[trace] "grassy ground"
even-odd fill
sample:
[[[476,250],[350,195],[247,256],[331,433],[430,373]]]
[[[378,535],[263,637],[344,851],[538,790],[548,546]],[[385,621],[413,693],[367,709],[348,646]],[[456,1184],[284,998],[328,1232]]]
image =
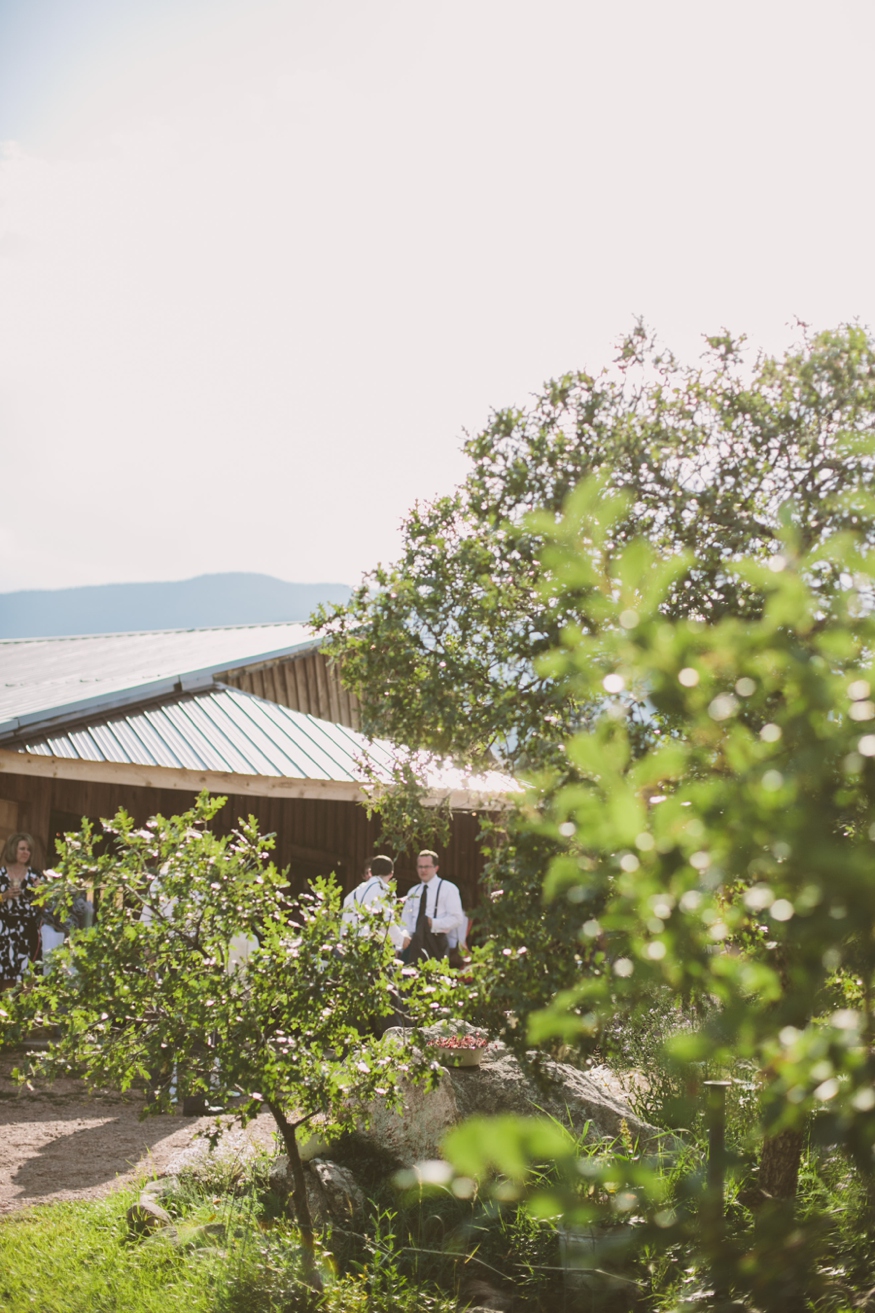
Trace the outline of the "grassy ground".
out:
[[[213,1263],[193,1261],[165,1245],[153,1242],[137,1246],[126,1242],[125,1211],[137,1196],[127,1192],[97,1203],[59,1203],[27,1210],[9,1217],[0,1226],[0,1305],[6,1313],[85,1313],[119,1313],[126,1309],[134,1313],[205,1313],[215,1307],[213,1296]]]
[[[102,1201],[58,1203],[22,1211],[0,1222],[0,1308],[5,1313],[304,1313],[313,1303],[301,1281],[300,1252],[294,1229],[252,1193],[235,1198],[188,1193],[173,1204],[176,1244],[159,1234],[144,1241],[129,1240],[125,1214],[139,1193],[127,1190]],[[319,1307],[329,1313],[419,1313],[449,1313],[457,1307],[455,1297],[443,1296],[433,1287],[411,1283],[398,1267],[390,1248],[378,1240],[361,1262],[353,1261],[342,1276],[327,1253],[321,1267],[327,1290]]]
[[[402,1198],[376,1170],[370,1181],[365,1160],[354,1164],[370,1198],[370,1215],[359,1231],[336,1231],[327,1237],[321,1264],[326,1290],[317,1307],[302,1282],[298,1236],[284,1214],[282,1201],[268,1189],[266,1161],[248,1170],[245,1178],[220,1172],[214,1179],[184,1180],[179,1194],[163,1202],[174,1218],[173,1242],[160,1233],[146,1240],[130,1240],[125,1214],[139,1190],[120,1191],[104,1201],[59,1203],[27,1209],[0,1222],[0,1310],[4,1313],[316,1313],[420,1313],[452,1313],[469,1303],[512,1308],[522,1313],[559,1313],[579,1307],[563,1288],[556,1227],[514,1207],[459,1199],[445,1188],[419,1198]],[[843,1155],[813,1149],[803,1167],[797,1213],[801,1226],[816,1218],[810,1295],[798,1305],[815,1313],[837,1313],[869,1306],[864,1297],[875,1284],[867,1192]],[[708,1284],[708,1273],[684,1243],[639,1249],[622,1266],[629,1285],[604,1304],[614,1313],[674,1311]],[[753,1238],[753,1219],[743,1201],[744,1172],[728,1184],[728,1233],[744,1246]],[[693,1148],[671,1166],[670,1198],[682,1208],[685,1185],[701,1174],[700,1154]]]

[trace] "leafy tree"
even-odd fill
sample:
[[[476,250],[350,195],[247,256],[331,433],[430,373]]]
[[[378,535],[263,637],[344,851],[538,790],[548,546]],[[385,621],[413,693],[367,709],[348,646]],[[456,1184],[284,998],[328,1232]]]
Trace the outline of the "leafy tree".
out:
[[[875,540],[872,503],[848,499],[849,489],[875,491],[869,434],[875,423],[875,347],[866,332],[854,325],[815,335],[802,326],[801,344],[782,357],[749,357],[742,338],[710,337],[699,365],[683,365],[639,324],[621,344],[615,366],[599,374],[573,373],[550,382],[527,409],[500,409],[465,446],[471,470],[455,493],[416,507],[406,520],[400,560],[369,575],[347,606],[323,612],[320,622],[328,648],[342,664],[344,680],[361,696],[366,730],[402,744],[476,763],[492,752],[527,780],[544,768],[573,782],[580,768],[565,752],[566,741],[592,714],[591,689],[539,659],[559,646],[568,627],[585,637],[601,631],[600,593],[588,578],[560,590],[544,589],[543,547],[572,490],[586,477],[599,476],[606,493],[623,493],[622,507],[599,534],[597,523],[582,533],[581,550],[598,554],[606,570],[639,535],[661,556],[685,554],[659,600],[662,616],[714,625],[730,617],[757,619],[765,599],[758,580],[732,567],[743,559],[768,560],[782,540],[781,507],[787,507],[799,552],[811,552],[838,532],[852,531],[867,545]],[[592,956],[557,910],[541,908],[541,877],[552,850],[549,836],[530,834],[511,814],[492,833],[480,924],[495,947],[481,968],[483,1016],[511,1042],[524,1040],[525,1026],[507,1026],[572,982]],[[807,587],[827,600],[839,582],[836,562],[813,557]]]
[[[406,1011],[416,1020],[441,1016],[448,989],[438,970],[400,968],[380,917],[373,918],[372,933],[342,934],[340,892],[333,880],[321,879],[290,908],[284,876],[266,859],[271,842],[260,837],[252,817],[230,836],[218,838],[208,825],[225,800],[202,795],[188,813],[166,819],[159,815],[139,829],[123,810],[103,826],[109,845],[89,825],[60,842],[59,882],[52,890],[53,903],[63,908],[85,883],[101,892],[96,926],[74,937],[52,959],[52,969],[2,1001],[7,1043],[22,1039],[33,1024],[59,1028],[59,1037],[46,1053],[31,1055],[35,1071],[80,1073],[93,1086],[125,1090],[138,1081],[150,1090],[149,1112],[169,1109],[174,1072],[186,1094],[203,1093],[218,1104],[233,1102],[244,1123],[267,1105],[287,1152],[293,1184],[292,1197],[312,1278],[314,1237],[296,1131],[319,1115],[321,1132],[330,1135],[354,1124],[371,1098],[397,1099],[401,1080],[427,1078],[429,1064],[409,1047],[389,1049],[372,1034],[372,1019],[391,1014],[403,983]],[[243,934],[257,943],[244,965],[230,965],[231,939]]]
[[[875,347],[857,326],[814,335],[804,331],[801,345],[783,358],[746,358],[743,339],[708,337],[702,364],[688,367],[661,349],[640,323],[621,344],[615,366],[599,374],[571,373],[550,382],[529,409],[499,409],[481,432],[464,443],[471,470],[455,493],[415,507],[403,526],[403,549],[398,563],[367,575],[349,604],[320,612],[327,649],[342,662],[344,680],[362,698],[365,729],[400,744],[475,761],[490,751],[525,771],[551,760],[581,713],[571,690],[536,659],[557,646],[567,622],[589,628],[586,585],[558,596],[541,591],[545,520],[532,523],[528,514],[537,508],[558,517],[569,494],[583,479],[598,474],[608,490],[625,493],[624,513],[611,523],[602,548],[612,558],[635,536],[646,537],[660,554],[691,553],[660,603],[664,614],[716,621],[727,615],[757,616],[761,593],[726,564],[742,557],[770,555],[780,535],[780,507],[790,502],[799,545],[808,549],[847,526],[875,541],[874,517],[845,501],[848,487],[875,487],[875,464],[865,439],[875,420]],[[835,568],[821,562],[811,586],[827,592],[835,581]]]
[[[813,1259],[818,1218],[801,1231],[791,1209],[804,1125],[811,1123],[813,1138],[844,1147],[871,1184],[875,1138],[875,885],[872,878],[875,831],[875,622],[871,603],[875,561],[863,535],[837,528],[810,546],[796,511],[787,511],[777,548],[766,562],[747,556],[728,564],[738,587],[763,599],[757,616],[713,621],[666,615],[677,581],[690,573],[690,557],[664,558],[641,538],[610,557],[611,530],[627,509],[591,480],[573,495],[561,522],[543,513],[532,528],[545,536],[546,600],[588,595],[587,625],[568,626],[561,644],[538,663],[545,678],[570,683],[575,696],[597,708],[591,723],[566,739],[567,756],[576,770],[543,777],[530,802],[529,826],[558,845],[546,879],[547,897],[563,903],[583,942],[595,945],[592,968],[531,1020],[531,1040],[557,1038],[591,1051],[618,1016],[633,1026],[661,991],[685,1001],[699,1021],[667,1044],[673,1059],[731,1073],[744,1061],[760,1072],[760,1220],[758,1234],[713,1241],[709,1257],[724,1279],[753,1292],[760,1307],[801,1307],[803,1274]],[[654,1214],[661,1205],[641,1164],[606,1163],[603,1174],[624,1183],[622,1210]],[[862,524],[871,516],[872,500],[858,490],[848,495],[847,512]],[[577,1197],[565,1203],[579,1219],[600,1215],[600,1206]],[[477,1160],[470,1138],[456,1153],[465,1171]],[[518,1135],[508,1141],[516,1175],[521,1151]],[[492,1161],[503,1167],[508,1154],[492,1145]],[[677,1238],[672,1226],[664,1226],[663,1245]],[[825,575],[836,581],[828,592],[818,584]],[[616,1192],[607,1215],[617,1217]]]

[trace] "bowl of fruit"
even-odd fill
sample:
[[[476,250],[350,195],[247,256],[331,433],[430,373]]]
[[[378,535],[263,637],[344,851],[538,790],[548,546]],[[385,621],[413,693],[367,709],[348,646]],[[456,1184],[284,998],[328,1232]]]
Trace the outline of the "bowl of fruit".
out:
[[[483,1053],[489,1041],[485,1038],[472,1035],[449,1034],[429,1038],[428,1045],[433,1056],[442,1066],[467,1067],[480,1066]]]

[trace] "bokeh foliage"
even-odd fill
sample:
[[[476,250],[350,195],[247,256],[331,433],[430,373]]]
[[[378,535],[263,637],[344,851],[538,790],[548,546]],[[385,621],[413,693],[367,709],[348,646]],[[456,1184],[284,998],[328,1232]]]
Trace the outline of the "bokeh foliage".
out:
[[[783,511],[781,535],[767,561],[741,557],[723,567],[762,600],[756,616],[672,617],[666,599],[690,567],[687,556],[663,558],[644,538],[631,541],[618,555],[609,549],[612,525],[625,514],[624,501],[593,479],[571,494],[561,521],[542,513],[535,525],[544,535],[545,592],[550,596],[587,595],[587,624],[568,623],[555,650],[540,659],[539,669],[593,709],[589,723],[565,741],[570,770],[543,771],[529,797],[527,826],[558,848],[546,872],[545,897],[563,906],[581,941],[595,950],[588,969],[529,1020],[529,1040],[536,1044],[558,1040],[593,1054],[618,1022],[634,1029],[660,997],[673,996],[688,1020],[667,1037],[665,1057],[692,1074],[753,1072],[758,1098],[749,1105],[749,1134],[760,1144],[758,1226],[732,1243],[696,1237],[724,1279],[770,1307],[788,1307],[808,1289],[822,1221],[812,1209],[803,1224],[791,1211],[804,1127],[817,1142],[840,1146],[871,1184],[875,1120],[872,990],[875,977],[875,627],[871,603],[875,561],[862,535],[841,527],[807,548],[791,507]],[[603,1198],[575,1190],[572,1146],[562,1153],[528,1150],[531,1160],[552,1158],[566,1184],[549,1203],[577,1220],[616,1218],[618,1205],[659,1225],[665,1178],[640,1159],[608,1156],[588,1172],[615,1185]],[[482,1129],[454,1147],[459,1169],[474,1173],[488,1144],[494,1168],[519,1181],[526,1143],[536,1127],[488,1138]],[[848,514],[871,520],[872,501],[858,488],[847,493]],[[666,1245],[689,1233],[682,1218],[665,1225]]]

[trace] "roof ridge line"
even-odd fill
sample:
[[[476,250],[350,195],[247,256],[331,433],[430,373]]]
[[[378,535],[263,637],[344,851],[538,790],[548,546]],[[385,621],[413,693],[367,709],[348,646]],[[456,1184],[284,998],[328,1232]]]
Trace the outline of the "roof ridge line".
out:
[[[0,638],[0,645],[10,645],[32,643],[61,643],[85,641],[99,639],[176,634],[231,632],[244,630],[285,628],[294,625],[311,628],[307,620],[293,621],[254,622],[235,625],[194,626],[177,628],[112,631],[100,633],[64,635],[35,635],[30,637]]]

